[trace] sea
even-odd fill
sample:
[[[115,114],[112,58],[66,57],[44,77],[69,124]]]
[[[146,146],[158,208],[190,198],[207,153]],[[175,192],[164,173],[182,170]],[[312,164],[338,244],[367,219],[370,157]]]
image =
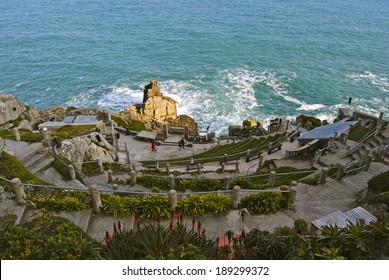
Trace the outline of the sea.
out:
[[[200,126],[209,126],[218,134],[226,133],[229,125],[240,125],[246,117],[266,123],[277,116],[292,119],[301,114],[313,116],[332,122],[341,107],[350,111],[357,110],[374,115],[384,112],[385,116],[389,116],[389,0],[383,0],[116,0],[0,0],[0,93],[14,94],[23,103],[40,108],[54,105],[69,106],[93,106],[119,112],[131,105],[142,102],[144,86],[152,80],[157,80],[164,95],[170,96],[178,101],[178,113],[193,116]]]

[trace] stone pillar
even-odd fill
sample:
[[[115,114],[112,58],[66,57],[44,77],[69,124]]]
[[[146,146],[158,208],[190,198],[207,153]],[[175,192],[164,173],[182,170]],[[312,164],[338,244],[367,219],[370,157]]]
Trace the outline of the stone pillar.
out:
[[[275,181],[276,173],[275,171],[271,171],[269,175],[269,178],[267,186],[269,188],[273,188],[275,185]]]
[[[225,165],[224,161],[221,165],[221,172],[224,173],[225,171]]]
[[[229,189],[229,176],[225,176],[224,181],[224,189],[227,190]]]
[[[260,155],[259,160],[257,171],[261,171],[259,170],[263,167],[264,161],[264,156],[262,155]]]
[[[290,190],[289,194],[289,198],[290,200],[293,204],[293,208],[294,208],[294,204],[296,199],[297,193],[297,182],[292,180],[291,185],[289,189]]]
[[[345,154],[346,157],[349,156],[349,155],[351,148],[348,144],[346,151],[346,156]]]
[[[347,132],[344,134],[343,141],[342,141],[345,145],[347,141],[348,141],[349,133]]]
[[[321,171],[321,172],[319,180],[319,182],[317,183],[321,184],[325,184],[326,182],[327,174],[328,172],[328,168],[323,168]]]
[[[372,157],[370,156],[368,156],[365,162],[365,165],[363,169],[365,171],[369,171],[370,166],[372,159]]]
[[[238,209],[239,207],[241,196],[241,188],[239,186],[235,186],[233,187],[232,198],[232,205],[233,209]]]
[[[175,175],[171,174],[169,176],[169,185],[170,189],[174,189],[175,186],[174,185],[175,181],[174,183],[174,176]]]
[[[161,170],[159,168],[159,161],[157,161],[156,164],[156,171],[157,171]]]
[[[16,141],[20,141],[21,139],[20,135],[19,130],[18,128],[14,128],[13,131],[15,138]]]
[[[107,174],[108,172],[108,183],[113,183],[113,171],[112,170],[108,170]]]
[[[99,156],[97,159],[97,164],[99,169],[99,173],[102,174],[104,173],[104,169],[103,165],[102,160]]]
[[[68,167],[71,180],[75,180],[76,179],[76,175],[74,166],[73,166],[71,163]]]
[[[46,147],[50,145],[51,138],[50,131],[45,127],[43,127],[42,130],[43,138],[42,142],[43,146],[47,146]]]
[[[272,147],[272,142],[269,142],[268,147],[269,151]]]
[[[343,176],[345,171],[345,166],[341,165],[340,167],[339,165],[338,171],[336,176],[336,180],[338,180],[338,181],[342,179]]]
[[[192,156],[190,159],[190,163],[193,164],[194,162],[194,158]]]
[[[202,170],[202,164],[200,163],[198,163],[197,168],[197,173],[200,174],[201,174]]]
[[[166,163],[166,172],[169,176],[170,172],[170,164],[168,163]]]
[[[236,173],[240,173],[240,165],[239,161],[236,161],[235,166],[235,171]]]
[[[21,186],[21,182],[19,178],[15,178],[11,180],[11,184],[13,189],[13,191],[15,194],[18,205],[23,205],[27,204],[27,202],[24,198],[25,194],[23,187]]]
[[[249,157],[251,152],[251,150],[249,148],[246,153],[246,156]]]
[[[136,171],[132,170],[130,173],[131,183],[132,186],[136,184],[137,178]]]
[[[91,185],[90,190],[92,198],[92,202],[93,208],[94,213],[100,214],[102,209],[102,205],[100,193],[98,187],[97,189],[97,185]]]
[[[118,190],[118,184],[113,184],[112,189],[114,190]]]
[[[170,189],[169,194],[170,209],[174,212],[178,204],[177,193],[177,191],[173,189]]]

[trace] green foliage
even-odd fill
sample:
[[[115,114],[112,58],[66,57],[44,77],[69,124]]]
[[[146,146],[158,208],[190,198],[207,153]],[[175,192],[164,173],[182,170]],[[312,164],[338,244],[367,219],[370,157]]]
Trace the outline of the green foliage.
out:
[[[145,125],[141,122],[133,120],[125,120],[118,116],[111,116],[112,120],[114,120],[118,125],[119,126],[130,130],[139,131],[146,130],[146,129]]]
[[[246,196],[241,199],[241,208],[246,208],[250,214],[266,214],[273,213],[281,209],[287,209],[291,207],[291,203],[286,195],[282,193],[274,192],[260,192],[252,194]]]
[[[9,227],[3,232],[2,241],[3,249],[0,253],[0,259],[51,260],[75,260],[100,259],[98,250],[98,245],[80,229],[70,222],[62,218],[45,215],[41,215],[35,219],[22,225]]]
[[[137,177],[137,183],[149,188],[152,188],[157,187],[157,188],[166,190],[169,189],[169,180],[166,178],[161,178],[150,176],[139,176],[141,177]]]
[[[161,191],[158,187],[154,187],[150,190],[155,193],[160,193]]]
[[[27,130],[21,129],[19,129],[19,133],[22,141],[29,143],[35,143],[40,142],[43,140],[43,136],[41,133],[33,132]],[[0,129],[0,137],[1,137],[5,139],[16,140],[14,134],[15,133],[11,130],[4,129]]]
[[[220,214],[229,210],[232,204],[232,200],[229,196],[210,193],[211,194],[199,195],[190,195],[186,198],[178,201],[178,206],[181,211],[185,214],[190,215],[203,215],[206,211],[215,214]]]
[[[61,160],[57,158],[55,158],[51,165],[63,178],[65,180],[71,180],[71,179],[68,166],[70,163],[71,162],[63,158],[61,158]],[[67,161],[67,165],[63,162]]]
[[[213,241],[206,239],[205,235],[193,230],[187,230],[182,223],[175,226],[172,223],[166,228],[158,224],[147,225],[135,231],[120,230],[115,232],[112,237],[109,237],[102,249],[102,254],[103,258],[117,260],[166,260],[170,259],[177,260],[181,259],[190,260],[206,260],[218,259],[218,251]]]
[[[4,160],[0,161],[0,172],[1,176],[6,178],[7,179],[11,180],[14,178],[19,178],[23,184],[36,184],[47,185],[47,182],[45,182],[40,179],[29,171],[23,164],[19,162],[16,158],[9,154],[2,151],[0,157]]]
[[[311,116],[301,115],[296,118],[301,118],[304,125],[307,121],[310,121],[311,122],[313,127],[315,128],[321,126],[322,124],[321,120],[317,118]]]
[[[109,214],[112,214],[115,218],[128,216],[134,214],[136,210],[142,217],[147,218],[165,218],[169,217],[170,211],[170,206],[168,198],[166,196],[154,195],[147,195],[143,197],[127,196],[121,196],[113,194],[103,196],[104,211]]]
[[[179,191],[185,191],[189,189],[195,192],[204,191],[215,191],[220,190],[222,189],[224,185],[222,180],[207,180],[195,179],[191,180],[185,179],[177,179],[176,182],[175,189]]]
[[[386,171],[370,179],[367,184],[368,185],[368,189],[372,194],[376,194],[389,191],[389,171]]]
[[[53,137],[57,137],[61,139],[62,140],[74,138],[83,135],[90,133],[94,131],[95,131],[96,126],[94,125],[66,125],[62,127],[57,131],[57,132],[53,134]]]

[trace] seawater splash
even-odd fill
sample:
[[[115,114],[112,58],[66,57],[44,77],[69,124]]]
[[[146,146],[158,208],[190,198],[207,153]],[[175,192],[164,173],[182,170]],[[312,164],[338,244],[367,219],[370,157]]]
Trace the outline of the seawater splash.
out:
[[[349,79],[358,83],[364,83],[368,85],[377,87],[383,92],[389,93],[389,78],[387,75],[381,74],[375,74],[371,72],[367,71],[363,72],[365,73],[354,73],[348,76]]]

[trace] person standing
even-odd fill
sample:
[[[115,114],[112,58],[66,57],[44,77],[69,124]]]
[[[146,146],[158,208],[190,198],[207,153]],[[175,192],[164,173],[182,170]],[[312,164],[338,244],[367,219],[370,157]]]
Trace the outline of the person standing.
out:
[[[152,140],[151,147],[152,151],[157,151],[156,148],[155,142],[153,141]]]
[[[182,146],[181,140],[178,141],[179,149],[180,151]]]
[[[180,142],[181,142],[181,147],[184,149],[185,148],[185,144],[184,139],[183,137]]]

